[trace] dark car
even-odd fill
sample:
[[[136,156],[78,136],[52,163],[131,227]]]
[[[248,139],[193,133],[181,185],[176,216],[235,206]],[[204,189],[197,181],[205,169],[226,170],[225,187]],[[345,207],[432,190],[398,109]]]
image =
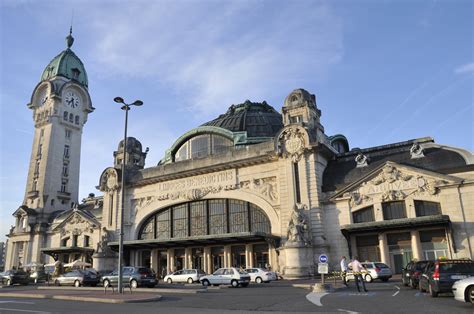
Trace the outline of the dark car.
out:
[[[452,287],[455,281],[469,277],[474,275],[474,261],[470,260],[438,260],[434,261],[429,261],[426,266],[419,280],[419,290],[423,292],[428,291],[432,297],[437,297],[439,293],[450,292],[452,291]]]
[[[30,281],[31,281],[35,283],[48,281],[49,279],[49,274],[42,270],[37,270],[39,271],[35,271],[30,274]]]
[[[30,279],[28,274],[22,270],[9,270],[0,274],[1,278],[3,284],[9,285],[18,284],[26,285],[28,284]]]
[[[127,266],[123,268],[123,274],[122,279],[125,284],[129,284],[131,288],[136,288],[140,286],[154,287],[157,283],[156,275],[152,269],[144,267],[139,267]],[[117,285],[118,281],[118,270],[111,273],[102,277],[102,282],[104,287],[113,286]]]
[[[88,271],[80,270],[75,270],[61,275],[54,280],[55,285],[59,286],[62,285],[72,285],[76,287],[85,286],[96,286],[99,282],[99,278],[93,273]]]
[[[425,260],[423,261],[412,261],[407,264],[405,268],[402,269],[402,281],[405,286],[409,286],[415,290],[418,286],[419,279],[424,269],[429,261]]]

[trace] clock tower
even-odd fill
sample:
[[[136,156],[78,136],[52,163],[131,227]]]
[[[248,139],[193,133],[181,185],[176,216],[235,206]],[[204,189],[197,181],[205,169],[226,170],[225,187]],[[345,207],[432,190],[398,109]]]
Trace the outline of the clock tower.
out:
[[[81,140],[83,127],[87,120],[88,114],[94,110],[88,91],[88,83],[87,74],[82,62],[71,49],[74,39],[71,32],[66,38],[67,48],[52,60],[46,67],[42,74],[39,84],[35,87],[28,107],[32,110],[35,129],[25,194],[23,205],[44,215],[55,211],[69,209],[78,203]]]

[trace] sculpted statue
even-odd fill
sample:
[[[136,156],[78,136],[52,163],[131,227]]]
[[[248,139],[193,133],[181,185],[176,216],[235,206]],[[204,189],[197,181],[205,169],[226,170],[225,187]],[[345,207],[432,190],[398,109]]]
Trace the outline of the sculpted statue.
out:
[[[109,233],[105,227],[103,227],[102,230],[102,234],[101,239],[97,244],[97,252],[100,253],[104,253],[108,252],[109,249],[107,245],[110,240],[110,236]]]
[[[300,243],[306,245],[312,244],[311,243],[309,232],[309,227],[306,215],[304,214],[303,210],[307,209],[307,206],[299,203],[296,203],[292,212],[288,227],[287,232],[288,243]]]

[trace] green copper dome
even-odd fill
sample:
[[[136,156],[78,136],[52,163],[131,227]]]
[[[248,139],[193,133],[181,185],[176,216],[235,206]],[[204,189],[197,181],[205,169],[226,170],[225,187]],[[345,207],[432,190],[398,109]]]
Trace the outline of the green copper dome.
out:
[[[67,49],[63,51],[57,56],[48,64],[43,72],[41,77],[41,81],[47,80],[56,76],[62,76],[74,80],[78,82],[86,87],[88,86],[88,80],[86,71],[84,66],[82,62],[70,48],[74,41],[70,31],[70,35],[66,37]]]

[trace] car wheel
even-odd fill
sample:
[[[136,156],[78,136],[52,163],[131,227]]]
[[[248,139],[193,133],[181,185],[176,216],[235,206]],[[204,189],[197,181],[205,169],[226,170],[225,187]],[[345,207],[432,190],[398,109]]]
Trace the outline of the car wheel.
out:
[[[474,304],[474,286],[469,286],[471,287],[468,287],[467,291],[466,295],[467,293],[466,301],[472,303],[470,304]]]
[[[167,281],[168,284],[172,284],[172,279],[170,278],[168,278]]]
[[[11,279],[7,279],[6,284],[8,286],[12,285],[12,280]]]
[[[103,286],[107,288],[108,287],[110,286],[110,281],[106,279],[106,280],[103,281]]]
[[[56,286],[60,286],[60,282],[57,280],[55,280],[54,285]]]
[[[255,282],[259,284],[262,283],[262,278],[258,277],[255,279]]]
[[[210,285],[209,281],[207,280],[203,280],[202,283],[202,285],[206,287]]]
[[[138,286],[138,282],[134,279],[130,281],[130,284],[131,288],[136,289]]]
[[[187,281],[188,284],[192,284],[194,282],[192,278],[188,278]]]
[[[80,287],[80,285],[81,285],[79,280],[75,280],[74,283],[74,287],[77,287],[75,288]]]
[[[231,282],[231,286],[235,288],[236,286],[237,288],[239,284],[238,284],[237,280],[232,280]]]
[[[372,276],[368,274],[364,276],[364,278],[367,283],[371,283],[373,280]]]
[[[433,289],[431,284],[430,283],[428,287],[429,291],[429,292],[431,296],[432,297],[438,297],[438,292],[435,292]]]

